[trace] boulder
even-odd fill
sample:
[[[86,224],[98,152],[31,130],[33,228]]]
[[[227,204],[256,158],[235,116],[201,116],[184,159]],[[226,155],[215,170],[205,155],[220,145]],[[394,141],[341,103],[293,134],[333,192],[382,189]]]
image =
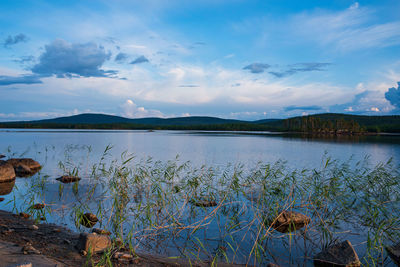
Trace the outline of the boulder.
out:
[[[5,161],[0,160],[0,183],[3,182],[8,182],[14,180],[16,176],[14,169],[12,165]]]
[[[15,179],[13,179],[10,181],[0,183],[0,195],[7,195],[12,192],[12,190],[14,187],[15,183]]]
[[[390,246],[386,247],[386,251],[387,251],[391,259],[395,262],[397,266],[400,266],[400,243],[397,244],[393,246]]]
[[[314,256],[314,266],[338,266],[353,267],[357,267],[361,265],[358,256],[350,242],[347,240],[340,243],[335,244],[325,249],[321,252]]]
[[[6,161],[13,166],[17,177],[25,177],[34,175],[36,172],[40,170],[41,166],[38,162],[30,158],[13,158]]]
[[[58,178],[55,179],[63,183],[71,183],[76,182],[81,180],[82,179],[76,176],[64,175]]]
[[[90,251],[92,253],[102,252],[106,250],[111,247],[111,238],[107,235],[99,235],[95,233],[81,233],[79,237],[78,246],[78,250],[82,250],[88,252]]]
[[[80,220],[81,225],[82,225],[88,228],[92,228],[98,221],[98,219],[95,214],[90,213],[86,213],[84,214],[83,214]]]
[[[273,228],[278,231],[284,233],[294,231],[303,227],[311,222],[311,218],[303,214],[293,211],[282,211],[274,221],[272,225]]]

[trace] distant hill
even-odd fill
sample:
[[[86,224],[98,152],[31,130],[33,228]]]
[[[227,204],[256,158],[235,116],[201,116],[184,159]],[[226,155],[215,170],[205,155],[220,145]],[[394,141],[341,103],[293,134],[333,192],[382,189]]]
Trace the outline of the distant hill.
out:
[[[111,124],[118,123],[116,124],[125,123],[145,125],[156,125],[160,126],[165,125],[202,125],[234,123],[245,123],[244,121],[227,119],[223,119],[214,117],[198,116],[183,117],[171,118],[154,118],[156,117],[131,119],[118,116],[103,114],[98,114],[87,113],[83,114],[75,115],[72,116],[41,120],[24,122],[14,122],[17,123],[44,124]]]
[[[214,117],[197,116],[170,118],[147,118],[131,119],[112,115],[87,113],[65,117],[50,119],[30,121],[4,122],[0,123],[0,128],[32,128],[83,129],[154,129],[177,130],[222,130],[245,131],[271,131],[294,132],[325,133],[344,133],[385,132],[400,133],[400,116],[396,115],[392,116],[368,116],[328,113],[282,119],[266,119],[254,121],[248,121],[218,118]]]

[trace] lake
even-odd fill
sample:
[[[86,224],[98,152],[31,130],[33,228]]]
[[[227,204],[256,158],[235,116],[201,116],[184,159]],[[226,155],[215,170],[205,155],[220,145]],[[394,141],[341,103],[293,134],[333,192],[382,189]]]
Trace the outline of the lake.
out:
[[[320,187],[313,182],[322,176],[326,177],[337,176],[342,183],[350,174],[354,176],[354,183],[362,183],[364,178],[350,169],[359,167],[366,157],[370,168],[390,160],[395,170],[400,162],[400,135],[364,136],[316,137],[245,132],[153,131],[39,130],[0,129],[0,153],[10,157],[32,157],[43,165],[42,171],[30,178],[17,178],[12,193],[5,195],[6,200],[0,203],[0,209],[31,212],[36,217],[45,217],[46,221],[66,225],[76,231],[89,231],[75,225],[78,214],[88,210],[103,218],[99,225],[112,231],[113,235],[132,240],[136,249],[165,256],[176,256],[211,260],[216,257],[220,261],[226,260],[257,265],[275,262],[285,265],[312,265],[310,254],[317,252],[328,241],[322,231],[329,229],[316,222],[307,234],[320,243],[311,245],[298,235],[272,233],[271,239],[259,241],[257,233],[268,215],[266,209],[273,213],[268,201],[286,208],[288,198],[294,200],[290,207],[303,212],[307,202],[305,195],[312,199]],[[351,240],[359,254],[364,255],[368,249],[365,236],[373,231],[355,219],[348,220],[335,214],[335,230],[328,242],[335,238]],[[365,205],[357,201],[365,196],[365,192],[355,197],[345,191],[340,194],[332,193],[332,199],[343,199],[340,205],[331,201],[326,206],[333,210],[351,209],[353,215],[363,209]],[[211,198],[222,204],[213,214],[213,208],[197,207],[193,196]],[[83,179],[77,184],[61,184],[53,178],[77,171]],[[35,202],[47,203],[49,208],[41,212],[31,211],[28,206]],[[393,216],[397,214],[399,207],[397,199],[391,199]],[[293,193],[293,185],[289,186],[290,179],[297,179],[296,187],[299,193]],[[326,167],[328,157],[338,161],[331,167]],[[334,190],[342,190],[343,185],[329,182]],[[314,203],[331,197],[327,195],[319,194]],[[304,169],[315,169],[319,172],[300,172]],[[350,198],[355,200],[352,207],[346,202]],[[301,179],[310,186],[302,189]],[[364,212],[356,215],[366,221]],[[314,211],[309,213],[314,222],[316,216]],[[383,265],[391,265],[391,261],[386,258]],[[253,247],[255,240],[263,245]],[[387,194],[391,198],[395,198],[397,194]],[[369,170],[370,178],[376,172]],[[107,146],[113,147],[103,154]],[[327,214],[327,221],[333,219]],[[239,186],[233,183],[236,178]],[[286,254],[290,247],[290,256]],[[397,188],[397,184],[390,186]]]

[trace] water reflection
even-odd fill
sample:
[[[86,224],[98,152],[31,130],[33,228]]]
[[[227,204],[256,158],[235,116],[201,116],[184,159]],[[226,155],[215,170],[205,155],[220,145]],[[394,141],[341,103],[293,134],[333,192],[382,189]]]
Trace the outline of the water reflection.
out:
[[[4,182],[0,183],[0,195],[7,195],[11,193],[15,185],[15,178],[14,180],[6,182]]]

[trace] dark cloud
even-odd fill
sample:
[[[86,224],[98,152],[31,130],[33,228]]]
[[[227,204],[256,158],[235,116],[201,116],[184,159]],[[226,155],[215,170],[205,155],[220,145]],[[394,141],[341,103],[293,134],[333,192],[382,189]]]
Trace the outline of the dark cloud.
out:
[[[149,61],[146,57],[142,55],[142,56],[137,57],[136,59],[129,63],[132,64],[138,64],[142,63],[149,62]]]
[[[105,52],[104,48],[93,43],[78,44],[80,43],[71,44],[63,40],[59,39],[45,46],[45,50],[39,58],[39,63],[37,64],[31,69],[33,73],[45,76],[50,76],[55,75],[60,78],[67,77],[113,77],[118,71],[110,70],[106,71],[101,68],[105,61],[110,59],[111,54]]]
[[[388,89],[389,90],[385,93],[385,97],[391,104],[392,105],[396,107],[396,109],[400,109],[400,82],[397,82],[398,86],[397,88],[393,87]]]
[[[10,76],[0,76],[0,86],[5,86],[15,84],[34,84],[41,83],[43,82],[39,79],[40,77],[36,75],[24,75],[20,76],[16,76],[18,77]]]
[[[331,66],[331,63],[325,63],[312,62],[308,63],[298,63],[290,65],[289,64],[287,69],[279,72],[276,71],[272,71],[268,73],[278,78],[287,77],[285,76],[290,76],[299,72],[322,71],[325,71],[327,66]]]
[[[270,66],[269,64],[261,63],[253,63],[249,65],[244,67],[243,69],[245,70],[249,70],[252,73],[258,74],[259,73],[263,73],[266,68],[267,70]]]
[[[3,45],[5,46],[3,47],[8,47],[16,44],[22,42],[26,42],[28,41],[28,37],[24,34],[21,33],[14,36],[9,35],[4,41]]]
[[[128,58],[128,54],[120,52],[120,53],[117,54],[114,60],[115,60],[115,62],[121,63],[125,62]]]
[[[312,111],[321,110],[322,108],[322,107],[314,105],[310,106],[288,106],[283,109],[287,112],[290,111],[299,110]]]
[[[179,87],[191,87],[189,88],[195,87],[199,87],[199,85],[189,84],[187,85],[179,85]]]

